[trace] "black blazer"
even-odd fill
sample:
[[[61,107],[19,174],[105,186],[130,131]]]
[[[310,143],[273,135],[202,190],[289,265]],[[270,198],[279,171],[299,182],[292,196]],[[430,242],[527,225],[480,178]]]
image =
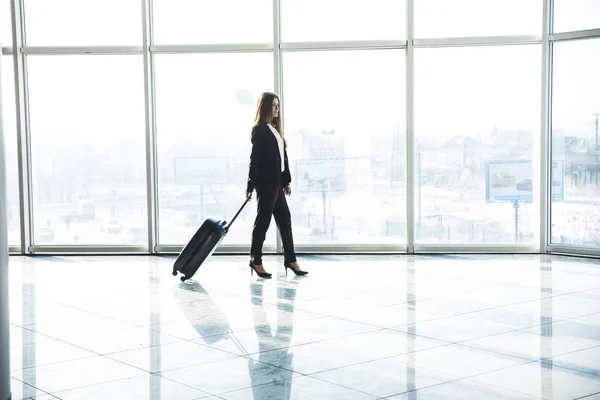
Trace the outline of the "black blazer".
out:
[[[249,165],[249,171],[247,185],[247,191],[251,192],[256,188],[275,185],[288,186],[291,181],[291,176],[288,161],[287,152],[284,148],[284,172],[281,171],[281,159],[277,140],[274,136],[272,131],[266,123],[260,123],[252,129],[252,148]]]

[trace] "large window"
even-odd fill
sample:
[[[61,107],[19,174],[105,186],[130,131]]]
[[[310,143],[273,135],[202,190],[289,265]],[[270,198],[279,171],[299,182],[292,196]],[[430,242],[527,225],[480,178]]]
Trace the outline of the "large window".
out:
[[[245,190],[251,146],[250,135],[253,123],[256,102],[261,91],[273,91],[273,59],[271,53],[253,53],[249,54],[220,54],[156,55],[156,112],[158,143],[159,191],[159,241],[163,244],[185,244],[205,218],[212,217],[229,220],[245,199]],[[255,213],[255,200],[242,213],[222,244],[249,244]],[[266,240],[275,246],[275,229],[274,224]]]
[[[0,45],[3,47],[12,47],[12,32],[11,9],[11,0],[0,0]]]
[[[1,79],[2,89],[2,111],[4,135],[7,187],[8,204],[7,205],[8,237],[9,245],[17,246],[20,245],[20,205],[18,171],[17,142],[16,117],[14,83],[14,73],[13,60],[12,56],[2,56],[1,65],[2,75]]]
[[[600,153],[599,132],[600,94],[598,90],[600,86],[600,39],[554,43],[552,117],[552,161],[553,167],[552,185],[561,185],[564,189],[564,195],[552,201],[551,216],[551,243],[593,247],[600,247]]]
[[[28,56],[28,81],[29,85],[34,217],[34,244],[91,244],[96,245],[147,244],[145,142],[143,70],[142,56],[99,56]]]
[[[542,35],[542,0],[415,0],[415,37],[422,38],[465,37],[480,36],[511,35]]]
[[[365,40],[386,39],[404,39],[406,30],[405,19],[405,0],[374,0],[364,1],[330,0],[326,1],[318,0],[282,0],[281,12],[282,16],[282,40],[286,42],[307,41]]]
[[[538,183],[533,166],[536,161],[533,150],[539,136],[540,123],[541,49],[539,45],[521,46],[427,49],[415,49],[415,203],[416,241],[423,243],[534,243],[538,230],[537,208],[531,205],[537,198]]]
[[[293,193],[289,200],[296,243],[303,244],[340,243],[358,244],[401,243],[405,242],[405,188],[404,179],[405,107],[404,50],[371,50],[364,51],[291,52],[283,55],[284,89],[283,109],[285,135],[288,141]]]
[[[55,0],[51,1],[43,0],[24,0],[26,36],[26,43],[30,46],[82,46],[105,45],[142,45],[142,24],[141,1],[131,0]]]
[[[154,39],[156,44],[212,44],[235,43],[271,43],[273,36],[273,21],[272,0],[227,0],[209,1],[187,0],[153,0],[153,14],[155,34]]]
[[[596,0],[554,0],[554,32],[562,32],[600,28],[600,1]]]

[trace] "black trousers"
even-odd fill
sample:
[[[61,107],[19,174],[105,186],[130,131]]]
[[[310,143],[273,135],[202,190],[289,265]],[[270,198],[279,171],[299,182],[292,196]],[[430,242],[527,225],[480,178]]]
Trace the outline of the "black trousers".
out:
[[[262,265],[262,249],[266,234],[273,216],[280,233],[283,244],[284,258],[286,262],[295,262],[296,258],[293,241],[291,222],[291,215],[287,203],[283,189],[280,185],[275,185],[260,188],[256,187],[257,197],[257,213],[252,234],[252,241],[250,254],[252,262],[257,265]]]

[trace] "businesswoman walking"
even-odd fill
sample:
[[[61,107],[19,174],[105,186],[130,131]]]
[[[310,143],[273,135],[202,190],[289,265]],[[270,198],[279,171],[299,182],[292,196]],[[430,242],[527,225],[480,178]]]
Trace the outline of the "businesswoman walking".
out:
[[[246,195],[250,197],[255,189],[257,193],[257,214],[253,229],[249,264],[251,271],[255,271],[261,278],[271,278],[271,274],[265,271],[262,261],[262,249],[266,234],[273,216],[282,238],[284,253],[284,266],[286,273],[289,268],[297,275],[306,275],[307,271],[302,271],[298,265],[294,248],[290,212],[285,197],[291,195],[292,191],[290,186],[291,180],[286,149],[287,143],[283,135],[281,119],[279,115],[279,98],[274,93],[266,92],[260,95],[257,104],[254,125],[251,135],[252,149],[250,159]]]

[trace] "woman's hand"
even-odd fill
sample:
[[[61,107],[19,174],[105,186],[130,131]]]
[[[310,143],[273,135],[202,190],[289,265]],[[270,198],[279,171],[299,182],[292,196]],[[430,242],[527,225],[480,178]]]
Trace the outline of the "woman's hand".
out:
[[[246,194],[246,198],[251,200],[252,194],[252,192],[250,192],[246,191],[245,194]]]
[[[290,196],[292,192],[291,186],[289,185],[288,185],[283,188],[285,195]]]

